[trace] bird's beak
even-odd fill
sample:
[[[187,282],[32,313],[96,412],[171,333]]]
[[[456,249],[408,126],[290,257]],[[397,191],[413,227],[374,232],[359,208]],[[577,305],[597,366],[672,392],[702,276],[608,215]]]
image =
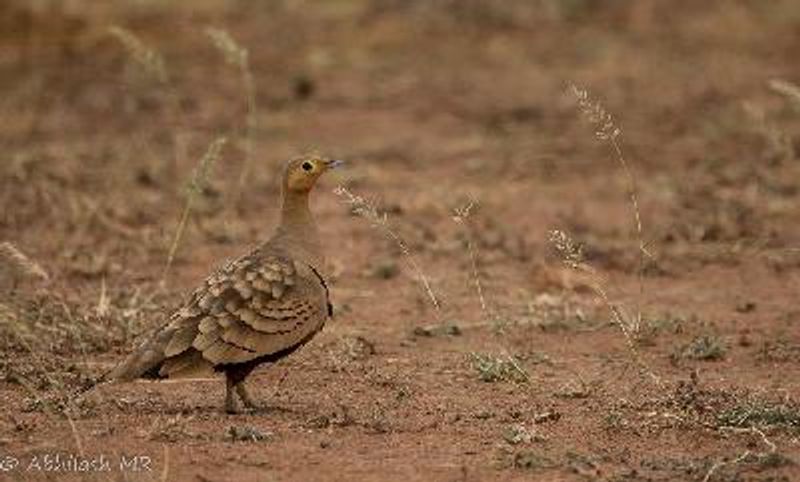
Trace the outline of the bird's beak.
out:
[[[327,160],[326,159],[325,164],[328,169],[334,169],[344,164],[344,161],[340,160],[332,159],[331,160]]]

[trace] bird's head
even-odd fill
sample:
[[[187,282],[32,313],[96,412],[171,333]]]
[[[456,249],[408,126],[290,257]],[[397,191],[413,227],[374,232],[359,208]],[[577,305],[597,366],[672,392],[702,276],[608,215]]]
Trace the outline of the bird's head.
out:
[[[344,162],[337,160],[329,159],[316,155],[305,156],[290,160],[285,169],[283,182],[285,191],[299,193],[309,192],[313,187],[319,177],[330,169],[336,168]]]

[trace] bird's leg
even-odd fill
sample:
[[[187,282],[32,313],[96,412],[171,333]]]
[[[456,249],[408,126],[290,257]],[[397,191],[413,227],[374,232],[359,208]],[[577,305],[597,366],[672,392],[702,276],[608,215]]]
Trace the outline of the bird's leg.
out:
[[[244,380],[235,385],[236,391],[245,407],[255,410],[261,408],[259,404],[252,398],[246,389],[245,385]]]
[[[234,387],[237,387],[241,385],[235,385],[233,379],[228,375],[226,375],[226,385],[225,408],[226,412],[230,414],[235,414],[239,412],[234,394]]]

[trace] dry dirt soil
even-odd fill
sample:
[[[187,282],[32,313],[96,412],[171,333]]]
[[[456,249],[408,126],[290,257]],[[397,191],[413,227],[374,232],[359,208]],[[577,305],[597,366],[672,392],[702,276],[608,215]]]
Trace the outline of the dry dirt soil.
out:
[[[0,6],[0,243],[0,402],[0,480],[322,481],[326,480],[800,481],[800,10],[795,0],[754,1],[406,0],[123,2],[5,0]],[[275,223],[279,168],[286,159],[310,149],[347,160],[349,167],[322,180],[313,203],[325,241],[335,316],[315,340],[294,356],[256,371],[249,384],[266,409],[233,417],[222,412],[224,382],[207,380],[103,386],[77,395],[124,356],[215,267],[266,237]],[[386,222],[375,226],[333,191],[339,185],[373,204]],[[637,230],[631,180],[642,225]],[[219,156],[204,155],[219,138]],[[588,92],[582,101],[570,85]],[[441,306],[434,307],[425,281]],[[80,462],[97,464],[82,473]]]

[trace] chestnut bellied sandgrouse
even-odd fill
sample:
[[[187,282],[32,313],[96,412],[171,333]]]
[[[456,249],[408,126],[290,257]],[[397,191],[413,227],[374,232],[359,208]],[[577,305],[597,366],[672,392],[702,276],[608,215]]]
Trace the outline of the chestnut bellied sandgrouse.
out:
[[[310,340],[322,327],[332,312],[326,284],[322,274],[324,261],[320,239],[309,206],[309,193],[321,175],[342,162],[318,157],[305,157],[289,161],[284,171],[282,183],[282,205],[280,223],[271,238],[247,254],[232,261],[211,275],[167,321],[105,378],[110,381],[129,381],[139,378],[186,378],[206,376],[214,372],[222,372],[226,379],[225,410],[230,413],[238,412],[237,395],[246,408],[258,408],[243,384],[254,368],[265,362],[274,362],[290,354]]]

